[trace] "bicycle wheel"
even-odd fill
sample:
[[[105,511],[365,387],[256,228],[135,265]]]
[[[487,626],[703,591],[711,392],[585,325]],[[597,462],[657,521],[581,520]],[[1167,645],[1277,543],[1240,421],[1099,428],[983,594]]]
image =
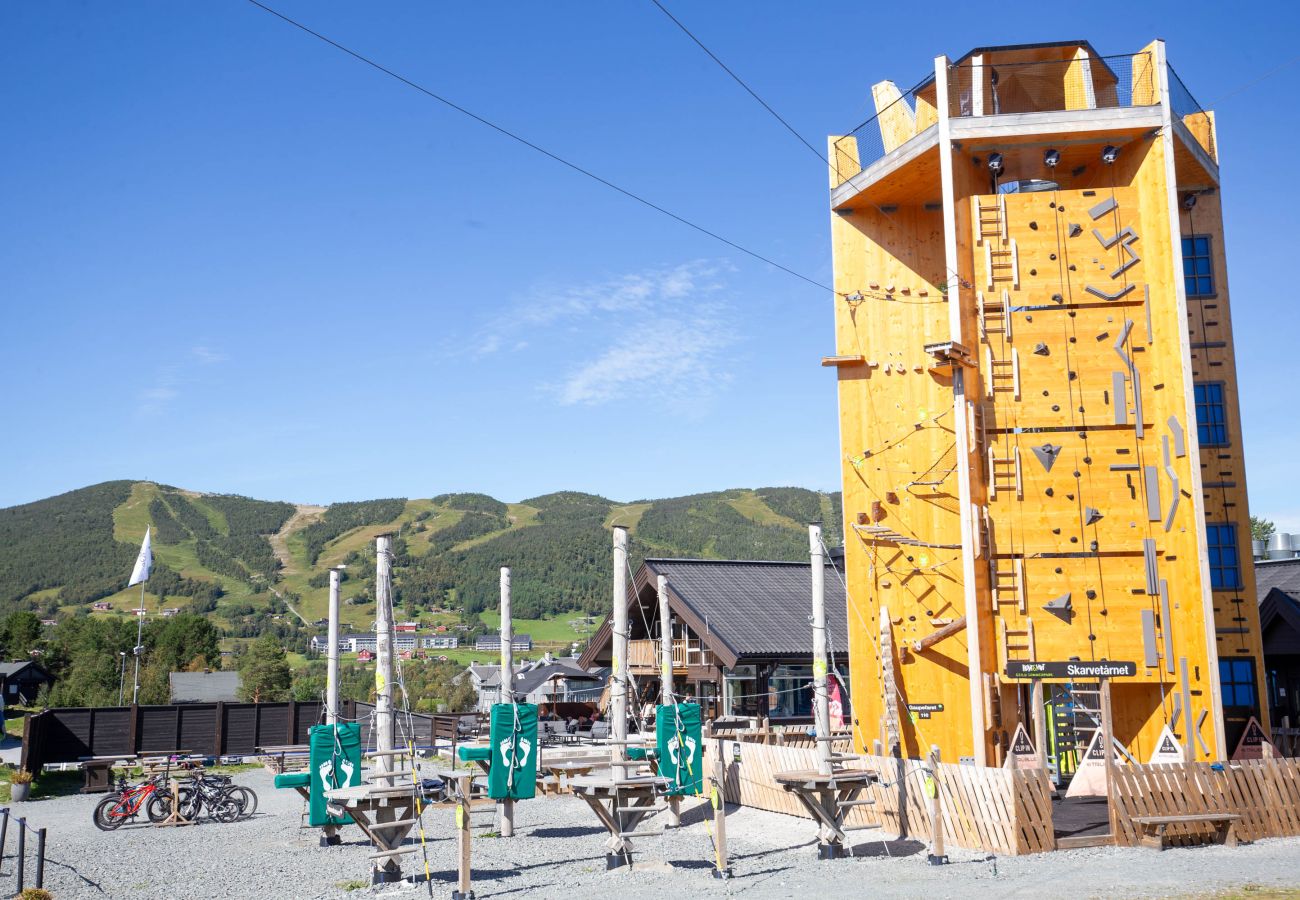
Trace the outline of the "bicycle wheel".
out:
[[[227,824],[235,821],[240,818],[241,808],[239,801],[229,794],[223,794],[209,802],[209,812],[212,818],[219,823]]]
[[[150,798],[146,806],[146,815],[150,822],[156,824],[166,820],[172,814],[172,796],[168,793],[159,791],[154,793]]]
[[[191,820],[197,819],[202,807],[202,792],[191,786],[181,786],[179,790],[179,810],[182,817]]]
[[[250,789],[242,786],[234,786],[227,789],[226,794],[231,797],[239,804],[240,810],[238,818],[244,819],[252,817],[257,808],[258,800],[256,793]]]
[[[123,798],[119,795],[109,795],[101,800],[96,806],[92,816],[94,823],[100,830],[109,831],[119,828],[129,817],[123,804]]]

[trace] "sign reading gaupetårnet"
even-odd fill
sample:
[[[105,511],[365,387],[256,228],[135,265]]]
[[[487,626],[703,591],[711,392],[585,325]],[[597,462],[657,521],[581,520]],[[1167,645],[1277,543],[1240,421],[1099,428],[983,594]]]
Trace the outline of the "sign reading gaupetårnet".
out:
[[[933,713],[938,712],[943,712],[945,706],[941,703],[909,703],[907,706],[908,711],[916,718],[923,719],[930,719]]]
[[[1131,677],[1137,674],[1136,662],[1100,660],[1102,661],[1008,661],[1005,674],[1009,678],[1087,680],[1115,677]]]

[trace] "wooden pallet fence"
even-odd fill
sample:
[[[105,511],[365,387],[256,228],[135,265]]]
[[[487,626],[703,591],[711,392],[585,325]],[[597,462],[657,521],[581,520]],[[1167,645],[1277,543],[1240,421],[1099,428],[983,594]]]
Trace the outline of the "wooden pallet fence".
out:
[[[1118,845],[1137,845],[1137,830],[1131,821],[1134,816],[1149,816],[1206,813],[1234,813],[1242,817],[1237,824],[1237,837],[1247,840],[1300,834],[1300,760],[1281,758],[1219,763],[1192,763],[1116,766],[1113,771],[1112,800],[1112,828]],[[1207,825],[1187,824],[1171,826],[1167,833],[1173,846],[1206,842],[1212,829]]]
[[[950,845],[1008,855],[1055,850],[1048,778],[1044,772],[1005,770],[944,763],[939,765],[934,782],[940,798],[946,840]],[[929,842],[932,828],[926,784],[928,767],[924,761],[867,755],[856,764],[876,770],[882,779],[863,796],[876,802],[871,806],[855,807],[845,819],[848,826],[874,825],[888,834]],[[740,738],[723,741],[726,780],[725,791],[727,802],[805,818],[809,817],[794,795],[780,789],[773,776],[779,772],[817,767],[814,749],[751,742]],[[714,742],[709,742],[706,770],[711,771]],[[734,756],[739,745],[739,762]]]

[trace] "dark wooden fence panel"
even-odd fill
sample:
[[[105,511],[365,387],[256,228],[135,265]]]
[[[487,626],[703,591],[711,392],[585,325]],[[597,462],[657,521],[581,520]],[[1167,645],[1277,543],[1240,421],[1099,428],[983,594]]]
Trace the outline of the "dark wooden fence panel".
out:
[[[76,762],[88,757],[178,751],[206,755],[252,755],[264,746],[307,743],[309,728],[320,720],[320,702],[292,702],[267,704],[223,703],[183,704],[133,707],[87,708],[55,708],[29,716],[25,725],[22,765],[34,771],[50,763]],[[357,713],[352,703],[346,703],[342,711],[349,719]]]

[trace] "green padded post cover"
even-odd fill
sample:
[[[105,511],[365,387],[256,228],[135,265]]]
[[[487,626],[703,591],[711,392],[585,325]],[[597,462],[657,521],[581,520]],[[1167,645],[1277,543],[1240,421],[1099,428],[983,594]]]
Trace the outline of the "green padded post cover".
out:
[[[537,707],[533,704],[502,704],[494,704],[491,710],[489,740],[491,755],[488,777],[488,795],[493,800],[515,799],[530,799],[535,796],[539,749]]]
[[[658,775],[669,779],[669,785],[665,793],[670,796],[701,795],[703,788],[703,748],[700,705],[696,703],[682,703],[674,705],[661,705],[656,708],[656,741],[658,761]]]
[[[361,781],[361,745],[360,726],[357,722],[334,725],[315,725],[309,731],[309,767],[310,779],[309,806],[309,825],[314,826],[353,824],[350,815],[339,818],[328,816],[324,791],[340,787],[360,785]]]

